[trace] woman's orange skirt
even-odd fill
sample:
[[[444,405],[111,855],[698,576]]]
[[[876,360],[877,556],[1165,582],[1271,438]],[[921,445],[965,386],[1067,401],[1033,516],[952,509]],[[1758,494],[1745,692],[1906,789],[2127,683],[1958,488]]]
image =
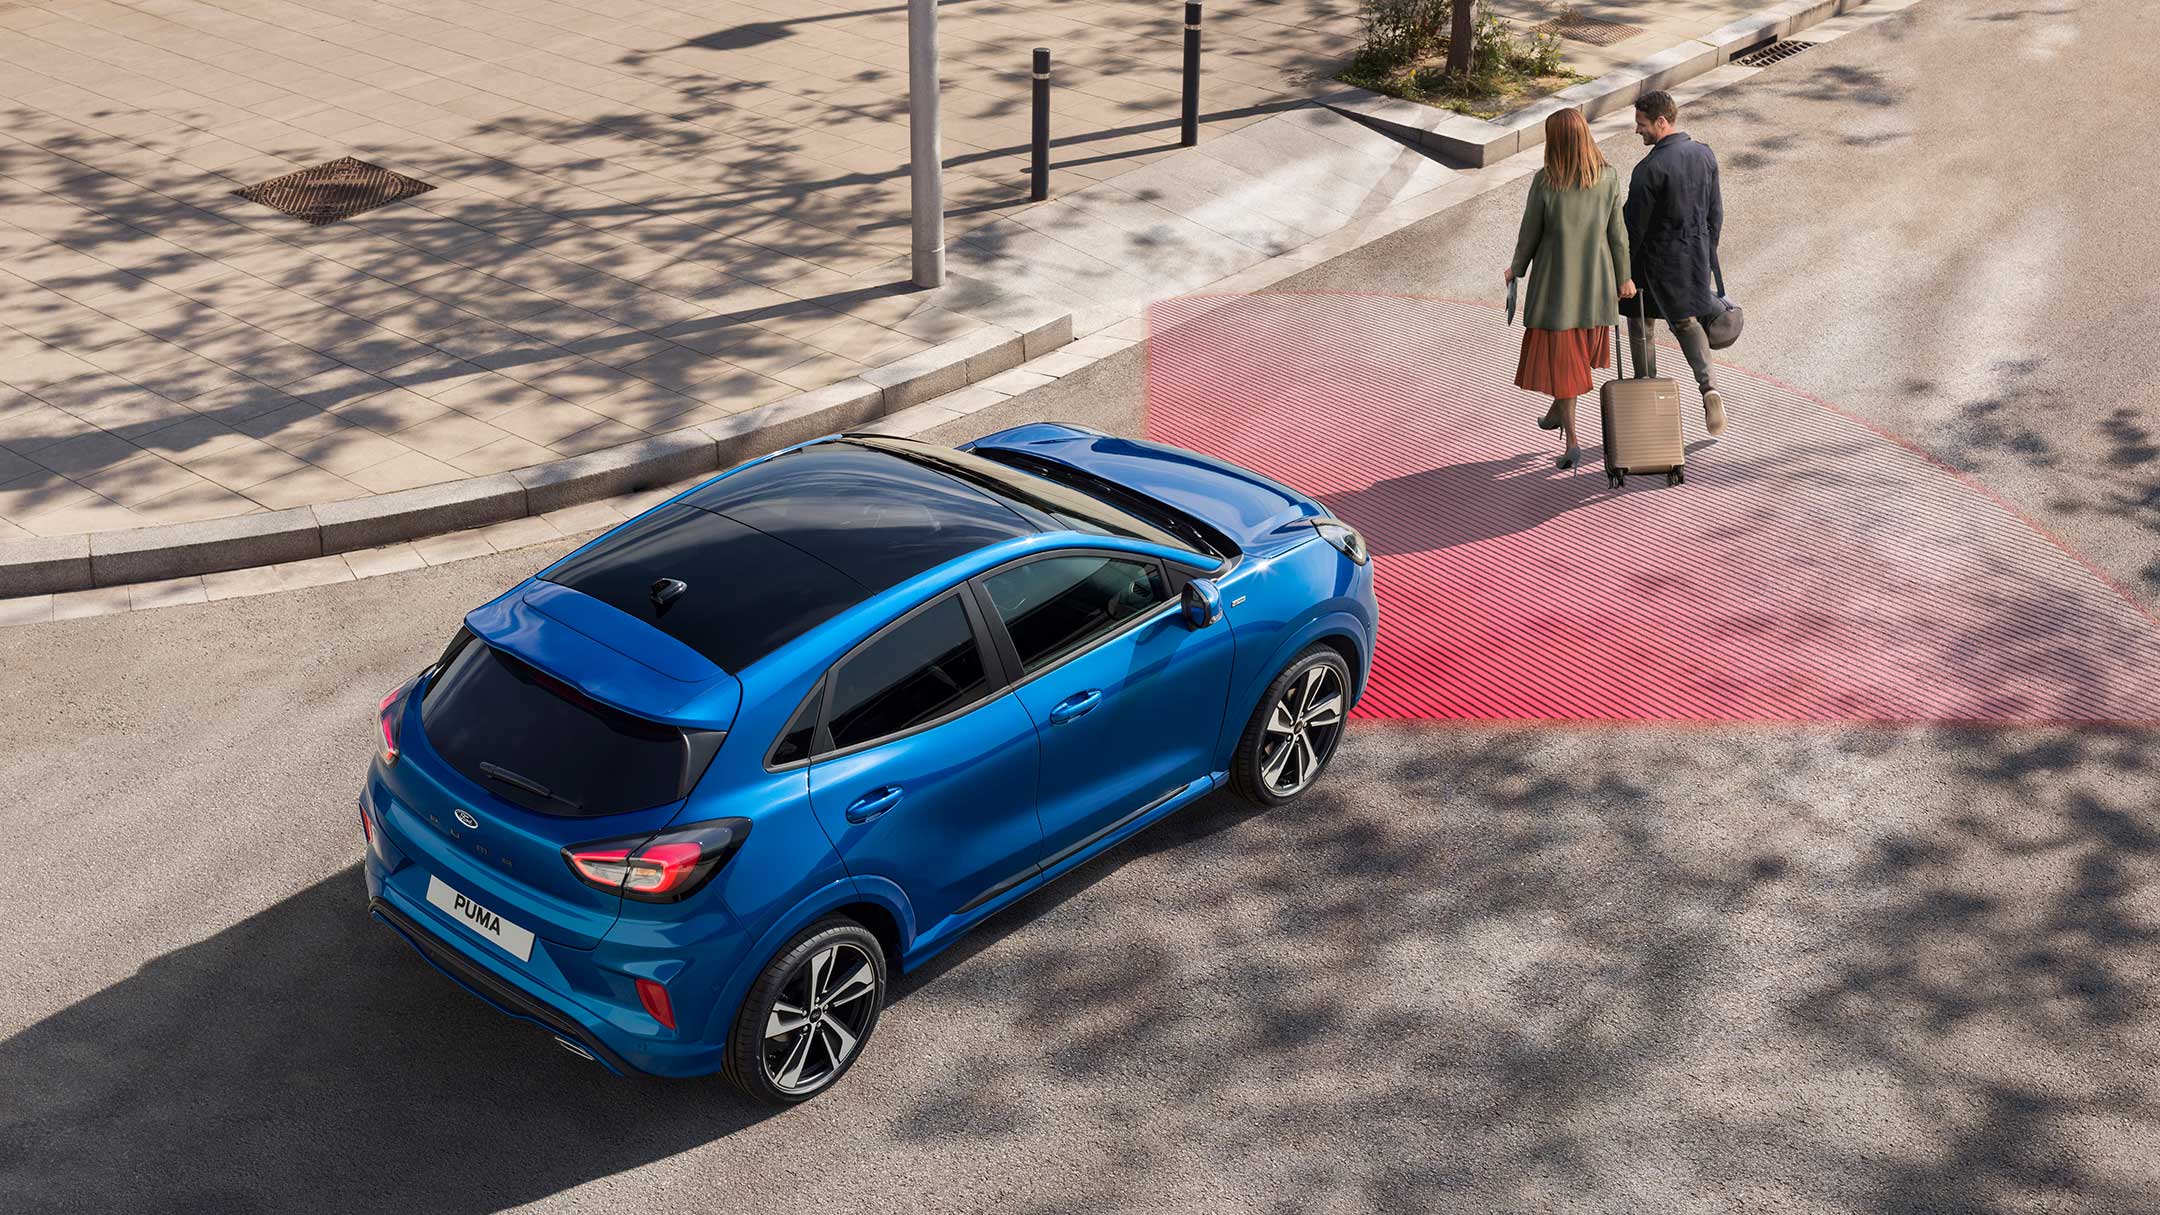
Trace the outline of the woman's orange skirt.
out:
[[[1612,357],[1610,326],[1557,331],[1529,328],[1525,330],[1515,381],[1519,388],[1557,398],[1587,396],[1592,386],[1591,369],[1606,364]]]

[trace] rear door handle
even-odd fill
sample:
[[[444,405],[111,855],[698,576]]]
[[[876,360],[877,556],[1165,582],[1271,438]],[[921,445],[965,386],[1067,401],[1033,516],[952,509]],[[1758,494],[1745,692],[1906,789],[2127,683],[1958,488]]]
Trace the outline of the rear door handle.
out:
[[[1102,692],[1098,690],[1088,690],[1071,696],[1060,702],[1050,711],[1049,718],[1051,724],[1061,724],[1085,715],[1098,706],[1102,699]]]
[[[845,817],[850,823],[861,824],[871,821],[893,808],[902,797],[902,789],[897,786],[887,786],[867,793],[850,805],[844,812]]]

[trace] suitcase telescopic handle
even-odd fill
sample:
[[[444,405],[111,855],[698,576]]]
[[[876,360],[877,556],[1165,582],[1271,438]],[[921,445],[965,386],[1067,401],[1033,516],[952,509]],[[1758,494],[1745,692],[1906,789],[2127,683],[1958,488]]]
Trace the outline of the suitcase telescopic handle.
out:
[[[1616,379],[1624,378],[1620,352],[1621,342],[1621,326],[1617,320],[1613,327],[1613,353],[1614,375]],[[1646,344],[1654,341],[1654,330],[1646,312],[1642,316],[1646,337]],[[1647,307],[1648,301],[1647,278],[1643,287],[1638,291],[1639,303],[1639,310]]]

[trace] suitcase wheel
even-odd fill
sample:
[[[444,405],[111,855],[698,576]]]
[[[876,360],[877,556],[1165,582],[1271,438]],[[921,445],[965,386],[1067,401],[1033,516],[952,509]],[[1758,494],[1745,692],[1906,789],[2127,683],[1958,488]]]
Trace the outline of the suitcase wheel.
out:
[[[1673,486],[1682,483],[1685,479],[1683,471],[1677,468],[1668,472],[1666,478],[1666,482],[1668,486]]]

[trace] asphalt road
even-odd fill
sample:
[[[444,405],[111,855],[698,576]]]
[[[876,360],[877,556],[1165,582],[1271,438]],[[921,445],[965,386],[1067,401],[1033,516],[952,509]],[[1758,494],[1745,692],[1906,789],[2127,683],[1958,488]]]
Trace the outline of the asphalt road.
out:
[[[1258,815],[1218,796],[1010,911],[901,986],[867,1056],[834,1093],[775,1117],[714,1082],[616,1081],[454,989],[363,913],[352,797],[370,749],[375,698],[435,654],[463,611],[561,551],[558,546],[288,594],[0,631],[0,1210],[41,1211],[1271,1211],[2152,1211],[2159,1189],[2160,737],[2128,731],[1367,727],[1354,732],[1325,783],[1292,809]],[[2141,105],[2106,90],[2151,86],[2129,0],[2034,10],[1930,0],[1904,17],[1804,55],[1684,116],[1725,162],[1728,276],[1751,313],[1741,361],[1913,437],[2004,494],[2154,603],[2160,466],[2151,436],[2160,253],[2146,209],[2157,174]],[[1285,285],[1494,298],[1521,187],[1461,207]],[[1141,363],[1136,351],[970,421],[966,434],[1041,415],[1133,428]],[[1628,139],[1606,145],[1623,170],[1641,154]]]

